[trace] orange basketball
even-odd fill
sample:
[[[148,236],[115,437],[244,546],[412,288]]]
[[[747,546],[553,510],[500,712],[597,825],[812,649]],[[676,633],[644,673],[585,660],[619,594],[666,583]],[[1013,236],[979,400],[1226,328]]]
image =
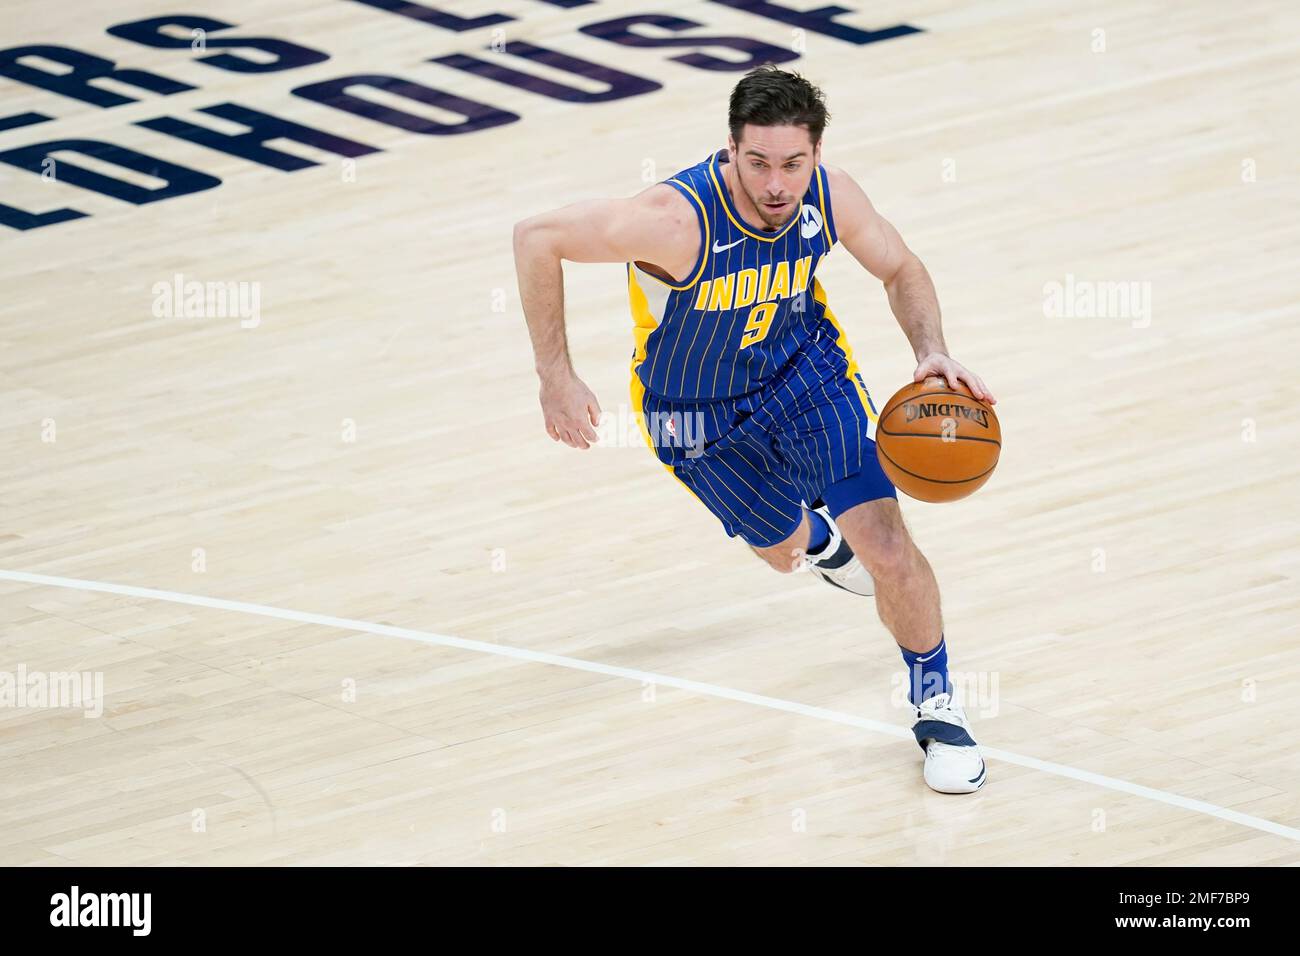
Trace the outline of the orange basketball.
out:
[[[992,408],[972,395],[963,383],[953,390],[944,380],[931,378],[919,383],[911,383],[893,394],[880,415],[876,439],[878,459],[885,473],[899,490],[914,498],[930,502],[953,501],[970,495],[988,480],[998,462],[1001,444],[1000,424]]]

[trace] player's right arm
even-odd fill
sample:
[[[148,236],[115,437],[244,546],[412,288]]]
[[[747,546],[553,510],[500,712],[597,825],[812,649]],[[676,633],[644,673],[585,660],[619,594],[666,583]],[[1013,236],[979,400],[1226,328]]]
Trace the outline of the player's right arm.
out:
[[[641,260],[661,267],[670,275],[681,275],[697,259],[701,240],[693,208],[672,186],[657,184],[630,198],[582,201],[519,221],[514,225],[513,244],[521,303],[531,338],[540,385],[539,396],[547,432],[553,439],[583,450],[595,441],[600,409],[595,396],[577,376],[570,360],[565,331],[562,261],[622,263]]]

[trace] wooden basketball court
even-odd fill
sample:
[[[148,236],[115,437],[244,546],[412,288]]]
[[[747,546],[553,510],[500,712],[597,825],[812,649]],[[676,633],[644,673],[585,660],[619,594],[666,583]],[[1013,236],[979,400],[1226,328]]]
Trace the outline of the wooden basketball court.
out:
[[[1294,253],[1300,238],[1299,14],[1291,4],[870,3],[815,30],[738,3],[477,1],[420,17],[353,0],[207,0],[193,12],[225,26],[138,26],[174,4],[15,0],[0,32],[11,65],[0,71],[0,277],[0,644],[1,864],[352,864],[1295,865],[1300,862],[1300,780],[1291,709],[1300,694],[1300,464],[1294,427],[1300,324]],[[996,475],[976,496],[950,505],[903,504],[942,589],[951,661],[989,764],[989,786],[969,797],[928,791],[900,689],[902,660],[870,603],[765,567],[663,472],[628,416],[630,320],[622,265],[565,265],[569,334],[576,367],[611,417],[604,447],[579,453],[544,435],[509,239],[517,219],[581,198],[630,195],[726,146],[726,101],[748,54],[694,37],[741,37],[798,55],[783,61],[824,88],[832,114],[823,159],[853,173],[934,274],[951,351],[995,390],[1006,444]],[[913,359],[878,283],[840,250],[818,272],[877,399],[910,380]],[[99,701],[55,701],[56,673],[101,680]],[[95,63],[140,73],[76,83]],[[552,50],[606,72],[579,77]],[[648,9],[674,21],[616,23]]]

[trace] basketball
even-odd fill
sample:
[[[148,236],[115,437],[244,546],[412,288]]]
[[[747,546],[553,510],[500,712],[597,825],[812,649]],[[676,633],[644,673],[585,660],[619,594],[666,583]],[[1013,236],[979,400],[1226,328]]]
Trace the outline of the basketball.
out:
[[[891,396],[880,416],[876,440],[878,458],[883,471],[898,489],[913,498],[929,502],[947,502],[967,497],[986,483],[998,462],[1001,444],[1001,427],[992,407],[975,398],[963,383],[953,390],[944,380],[931,378],[919,383],[910,383]]]

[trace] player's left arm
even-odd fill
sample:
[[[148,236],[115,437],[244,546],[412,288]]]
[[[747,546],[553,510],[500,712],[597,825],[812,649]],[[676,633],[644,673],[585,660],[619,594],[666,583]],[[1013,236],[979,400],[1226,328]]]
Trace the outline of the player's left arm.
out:
[[[918,363],[913,381],[921,381],[930,376],[945,378],[952,388],[961,380],[976,397],[993,404],[997,402],[980,377],[950,357],[943,337],[939,304],[933,283],[923,263],[905,244],[895,227],[880,215],[856,181],[842,169],[825,164],[833,202],[834,219],[839,240],[861,265],[884,284],[892,311],[913,348]]]

